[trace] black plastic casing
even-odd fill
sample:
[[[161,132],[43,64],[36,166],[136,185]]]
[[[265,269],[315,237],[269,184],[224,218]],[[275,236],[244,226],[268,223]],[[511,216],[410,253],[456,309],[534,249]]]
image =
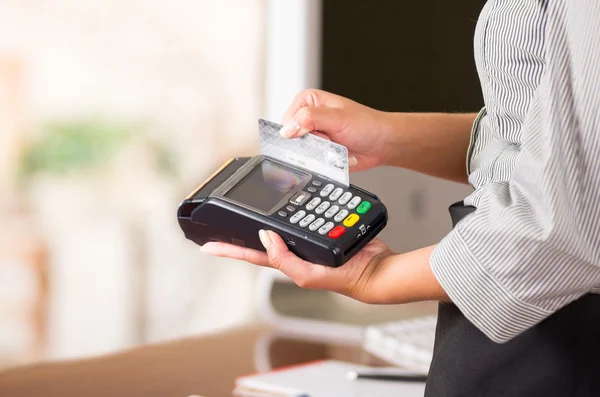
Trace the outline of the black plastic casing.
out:
[[[232,159],[185,199],[180,205],[178,211],[178,221],[187,239],[201,245],[211,241],[226,242],[262,251],[266,251],[258,238],[259,229],[272,230],[282,237],[291,251],[301,258],[313,263],[334,267],[342,265],[377,235],[387,224],[387,210],[376,195],[352,185],[347,187],[298,167],[291,167],[311,174],[311,179],[306,185],[298,187],[294,192],[305,189],[314,180],[320,181],[323,186],[330,183],[370,202],[373,207],[365,214],[360,216],[358,223],[352,227],[346,228],[346,232],[340,237],[335,239],[290,222],[290,217],[283,218],[278,214],[279,208],[274,209],[271,214],[263,214],[212,194],[232,178],[252,157]],[[285,210],[286,204],[280,209]]]

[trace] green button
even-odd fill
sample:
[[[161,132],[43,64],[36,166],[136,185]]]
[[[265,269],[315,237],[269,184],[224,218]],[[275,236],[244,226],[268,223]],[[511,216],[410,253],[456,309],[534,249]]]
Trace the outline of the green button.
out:
[[[361,215],[367,213],[371,208],[371,203],[367,201],[364,201],[357,207],[356,212]]]

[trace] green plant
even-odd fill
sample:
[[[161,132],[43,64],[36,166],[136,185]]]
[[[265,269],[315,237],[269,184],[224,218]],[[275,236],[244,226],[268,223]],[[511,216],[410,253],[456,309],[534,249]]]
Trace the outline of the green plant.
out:
[[[20,175],[22,180],[26,180],[35,175],[42,173],[62,176],[82,173],[101,168],[110,162],[123,147],[131,142],[133,137],[142,134],[145,128],[140,124],[115,122],[100,118],[87,118],[73,121],[63,121],[44,124],[40,131],[39,138],[31,143],[25,150],[22,156]],[[144,141],[153,152],[159,170],[171,174],[175,172],[175,162],[170,150],[158,141],[144,136]]]

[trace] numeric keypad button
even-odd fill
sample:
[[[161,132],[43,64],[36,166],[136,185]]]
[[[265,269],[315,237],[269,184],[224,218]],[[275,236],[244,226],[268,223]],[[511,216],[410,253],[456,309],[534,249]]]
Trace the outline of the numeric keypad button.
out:
[[[311,211],[315,209],[321,202],[322,201],[321,198],[317,197],[314,197],[306,206],[306,208]]]
[[[345,205],[349,202],[352,197],[352,193],[348,192],[346,192],[340,197],[339,202],[339,204],[343,206],[344,205]]]
[[[348,210],[344,209],[337,213],[334,219],[335,222],[340,222],[345,219],[349,212]]]
[[[323,235],[328,233],[334,226],[333,222],[328,222],[325,224],[318,230],[319,234]]]
[[[314,231],[321,227],[325,222],[326,221],[322,218],[317,218],[311,225],[310,223],[309,229],[312,231]]]
[[[325,216],[326,218],[330,218],[334,216],[339,210],[340,209],[339,206],[335,205],[333,205],[325,212]]]
[[[327,210],[330,207],[331,203],[327,201],[323,201],[315,210],[315,212],[320,215],[321,214]]]
[[[313,214],[309,214],[300,221],[299,224],[301,227],[305,227],[315,220],[316,216]]]
[[[332,184],[328,184],[321,190],[320,195],[323,197],[325,197],[331,194],[331,193],[334,189],[334,185]]]
[[[293,224],[297,223],[303,218],[306,216],[306,212],[303,210],[301,210],[296,213],[290,218],[290,222]]]
[[[349,209],[353,209],[357,207],[361,201],[361,198],[358,196],[354,196],[351,201],[348,203],[348,207]]]
[[[341,188],[336,188],[331,194],[329,197],[330,201],[336,201],[339,199],[343,192],[343,189]]]

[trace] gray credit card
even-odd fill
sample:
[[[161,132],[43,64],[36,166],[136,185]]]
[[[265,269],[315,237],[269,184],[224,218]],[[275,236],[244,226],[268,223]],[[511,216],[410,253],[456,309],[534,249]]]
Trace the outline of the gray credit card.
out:
[[[261,155],[269,156],[285,163],[304,168],[310,171],[338,182],[346,186],[350,185],[348,161],[348,151],[346,147],[315,135],[308,134],[300,138],[283,138],[280,134],[281,125],[264,119],[259,119],[259,127]]]

